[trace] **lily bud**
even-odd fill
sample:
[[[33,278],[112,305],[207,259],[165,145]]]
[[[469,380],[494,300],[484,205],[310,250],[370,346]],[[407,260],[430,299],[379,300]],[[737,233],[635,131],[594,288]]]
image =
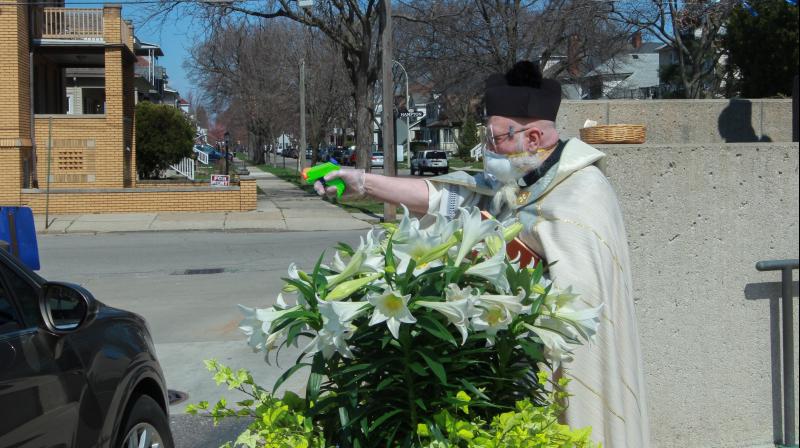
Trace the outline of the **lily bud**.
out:
[[[371,282],[381,277],[383,274],[378,273],[374,274],[370,274],[360,278],[343,282],[335,287],[326,297],[326,300],[335,301],[348,297]]]
[[[488,253],[490,257],[495,255],[504,250],[505,243],[501,237],[497,235],[489,235],[484,240],[486,247]]]
[[[515,238],[524,228],[523,224],[519,220],[506,227],[503,230],[503,237],[506,242],[509,242]]]

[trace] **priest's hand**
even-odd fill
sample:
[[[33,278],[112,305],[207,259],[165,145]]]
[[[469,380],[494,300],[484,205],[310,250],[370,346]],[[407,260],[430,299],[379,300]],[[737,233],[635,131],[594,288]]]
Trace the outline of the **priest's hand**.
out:
[[[335,179],[341,179],[346,186],[341,199],[356,199],[363,198],[366,194],[366,175],[364,169],[351,169],[343,168],[332,172],[324,176],[324,181],[327,183]],[[337,197],[337,191],[336,187],[330,185],[326,186],[322,182],[318,181],[314,183],[314,188],[318,195],[333,198]]]

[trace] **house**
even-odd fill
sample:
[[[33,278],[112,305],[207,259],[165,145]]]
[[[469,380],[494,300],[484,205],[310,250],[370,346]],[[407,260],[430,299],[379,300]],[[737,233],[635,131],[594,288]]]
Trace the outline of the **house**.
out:
[[[630,46],[619,54],[601,63],[582,76],[580,82],[583,99],[639,99],[654,98],[658,95],[660,81],[659,77],[660,55],[659,50],[663,44],[642,41],[641,34],[636,33],[633,38]]]
[[[417,85],[412,90],[412,98],[413,110],[422,112],[422,116],[410,124],[411,141],[412,147],[419,148],[424,144],[426,149],[433,149],[442,150],[452,153],[457,152],[458,148],[456,141],[460,131],[461,122],[449,118],[447,114],[441,94],[433,92],[423,86]]]
[[[4,56],[0,69],[0,172],[0,205],[30,206],[37,213],[43,213],[46,205],[51,213],[149,211],[166,210],[242,210],[255,208],[255,180],[244,179],[235,187],[217,190],[187,184],[179,188],[137,179],[134,106],[136,101],[134,75],[137,57],[132,23],[123,19],[120,5],[107,5],[101,8],[67,8],[60,2],[42,4],[22,2],[0,4],[0,53]]]
[[[164,89],[168,80],[166,69],[158,64],[158,58],[164,56],[162,49],[156,44],[145,42],[135,36],[134,45],[134,51],[136,56],[134,89],[135,93],[136,103],[146,100],[155,103],[161,103],[164,93]]]

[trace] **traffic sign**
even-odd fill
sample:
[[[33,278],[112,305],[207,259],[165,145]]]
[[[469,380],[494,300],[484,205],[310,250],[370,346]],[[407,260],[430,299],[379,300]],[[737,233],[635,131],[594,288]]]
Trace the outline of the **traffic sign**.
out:
[[[399,117],[403,117],[420,118],[424,116],[424,112],[418,111],[408,111],[404,112],[401,112]]]

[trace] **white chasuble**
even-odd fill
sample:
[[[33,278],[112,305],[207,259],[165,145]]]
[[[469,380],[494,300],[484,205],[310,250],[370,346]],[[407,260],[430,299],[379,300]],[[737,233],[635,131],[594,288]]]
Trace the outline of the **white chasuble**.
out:
[[[574,349],[574,359],[563,364],[563,374],[571,380],[567,391],[572,395],[563,420],[573,428],[592,427],[592,438],[608,448],[641,448],[650,446],[642,362],[635,312],[626,234],[618,200],[608,180],[594,164],[605,155],[578,139],[572,139],[566,145],[558,163],[533,185],[523,189],[521,204],[515,211],[525,228],[519,237],[549,263],[549,276],[556,287],[563,290],[570,287],[587,307],[603,306],[597,333],[593,341]],[[429,182],[429,213],[437,212],[454,217],[459,207],[477,206],[485,209],[496,186],[480,174],[474,177],[461,172],[433,178]],[[513,211],[504,211],[499,217],[507,216]]]

